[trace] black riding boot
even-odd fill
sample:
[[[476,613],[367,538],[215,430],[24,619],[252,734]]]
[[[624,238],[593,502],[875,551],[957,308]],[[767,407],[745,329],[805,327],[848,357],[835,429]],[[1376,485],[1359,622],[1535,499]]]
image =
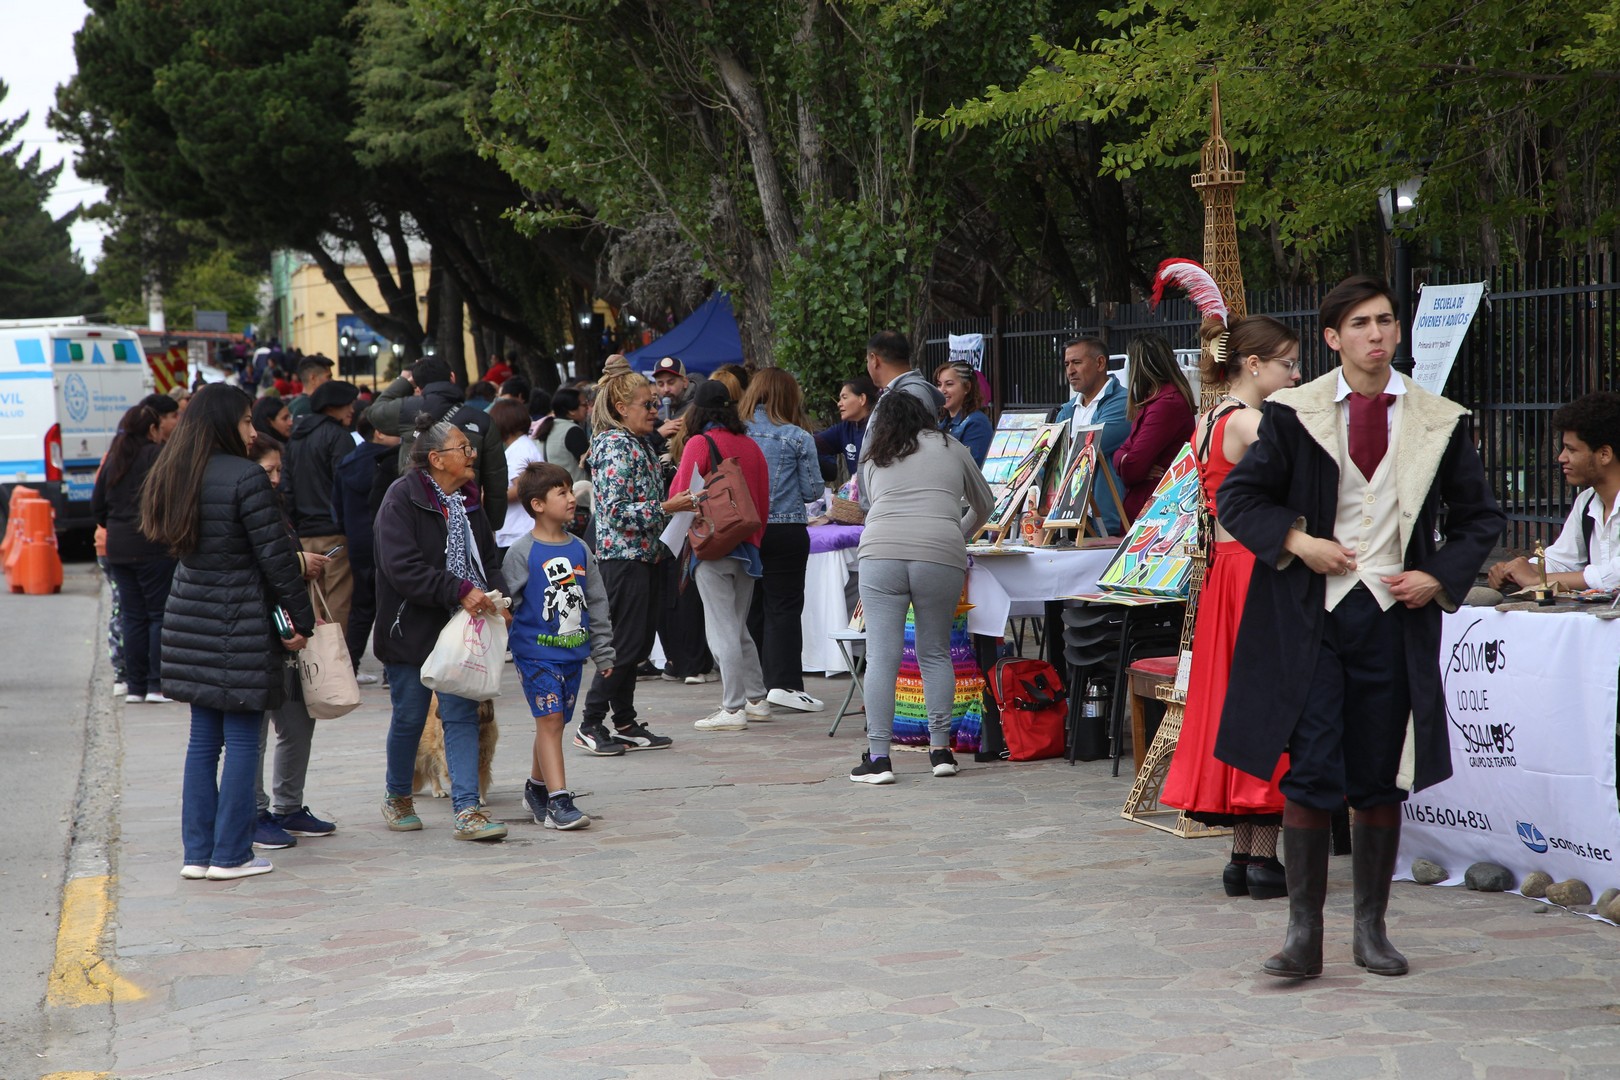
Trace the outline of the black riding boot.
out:
[[[1266,974],[1283,978],[1301,979],[1321,976],[1323,966],[1323,910],[1327,886],[1330,832],[1325,824],[1319,828],[1304,828],[1286,823],[1282,831],[1283,850],[1289,907],[1289,922],[1283,949],[1265,962],[1263,970]]]
[[[1358,820],[1353,826],[1352,855],[1354,890],[1354,923],[1353,958],[1358,965],[1375,974],[1390,976],[1404,975],[1410,970],[1406,958],[1391,945],[1386,934],[1385,919],[1399,843],[1400,827],[1398,820],[1394,827],[1379,827],[1364,825]]]

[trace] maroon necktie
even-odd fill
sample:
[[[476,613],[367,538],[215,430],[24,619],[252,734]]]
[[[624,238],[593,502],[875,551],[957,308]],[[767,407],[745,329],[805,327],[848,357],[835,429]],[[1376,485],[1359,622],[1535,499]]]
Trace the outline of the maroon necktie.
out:
[[[1370,398],[1353,391],[1348,398],[1349,410],[1348,444],[1350,457],[1365,479],[1370,479],[1384,457],[1388,442],[1388,409],[1395,399],[1395,394],[1383,393]]]

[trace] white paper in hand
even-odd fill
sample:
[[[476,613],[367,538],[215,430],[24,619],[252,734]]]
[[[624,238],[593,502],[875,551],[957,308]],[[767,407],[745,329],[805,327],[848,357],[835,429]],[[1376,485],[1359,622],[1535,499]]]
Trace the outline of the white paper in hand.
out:
[[[674,512],[660,537],[661,542],[673,554],[679,554],[685,541],[689,530],[696,516],[692,510]],[[689,490],[695,493],[703,491],[704,478],[694,471]]]

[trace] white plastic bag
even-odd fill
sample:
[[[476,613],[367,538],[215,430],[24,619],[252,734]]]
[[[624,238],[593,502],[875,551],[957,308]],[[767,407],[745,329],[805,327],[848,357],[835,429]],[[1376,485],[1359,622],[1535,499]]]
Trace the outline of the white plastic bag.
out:
[[[422,666],[420,678],[423,685],[431,690],[477,701],[489,700],[501,696],[500,684],[508,638],[504,616],[469,615],[465,610],[458,610],[442,630],[432,651]],[[508,601],[497,593],[489,593],[499,609],[508,606]]]

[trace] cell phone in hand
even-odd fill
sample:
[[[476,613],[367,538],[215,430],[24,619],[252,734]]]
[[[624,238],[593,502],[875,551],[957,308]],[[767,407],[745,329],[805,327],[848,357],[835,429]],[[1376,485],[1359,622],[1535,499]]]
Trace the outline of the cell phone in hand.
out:
[[[339,544],[322,553],[325,558],[331,558],[344,549],[345,544]]]
[[[273,619],[275,627],[280,637],[285,640],[289,640],[296,636],[296,631],[289,614],[284,608],[278,605],[273,609]]]

